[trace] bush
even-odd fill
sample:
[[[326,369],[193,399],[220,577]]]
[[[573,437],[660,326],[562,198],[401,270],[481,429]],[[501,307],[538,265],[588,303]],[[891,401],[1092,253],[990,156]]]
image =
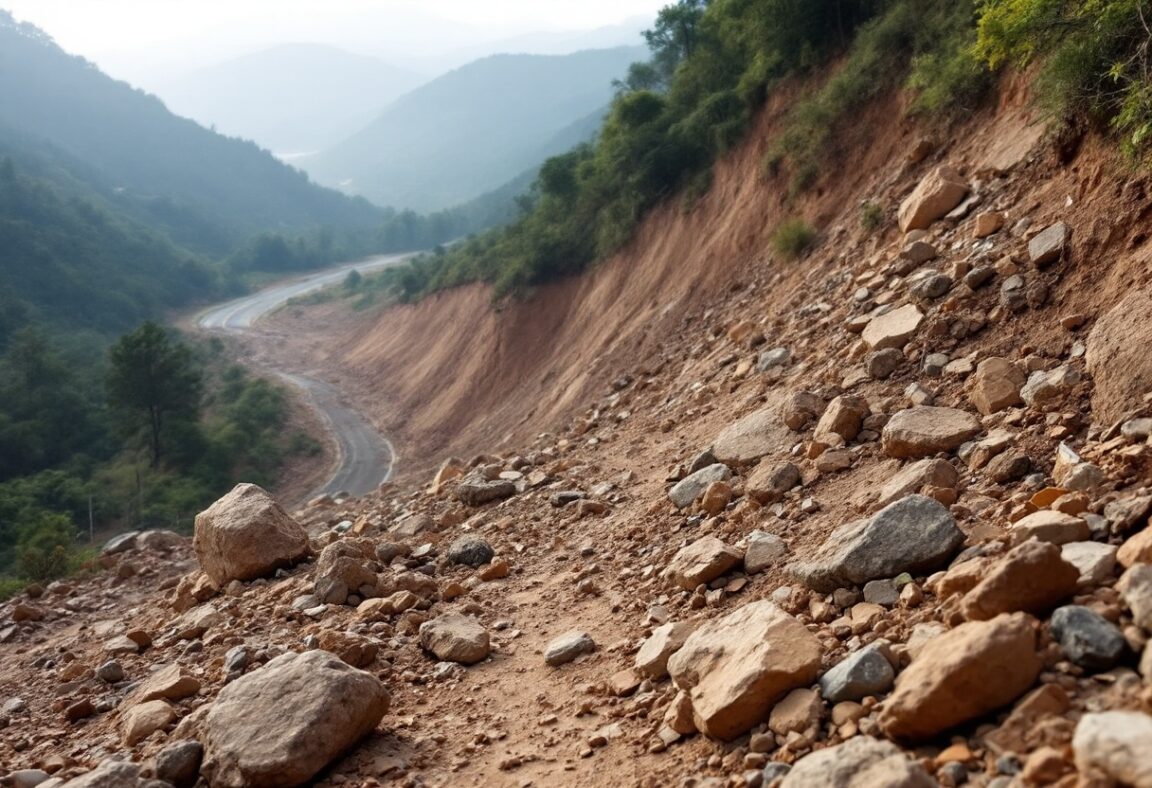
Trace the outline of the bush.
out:
[[[797,217],[785,221],[779,225],[773,234],[771,239],[772,245],[776,252],[788,258],[798,258],[812,246],[816,238],[816,231],[801,218]]]
[[[883,209],[878,203],[871,201],[863,201],[860,207],[860,221],[862,229],[869,233],[873,232],[881,227],[883,223],[884,217]]]

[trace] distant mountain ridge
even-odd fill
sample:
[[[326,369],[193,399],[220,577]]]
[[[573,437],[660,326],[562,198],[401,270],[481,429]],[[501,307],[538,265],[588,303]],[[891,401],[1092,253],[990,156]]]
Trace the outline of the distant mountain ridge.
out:
[[[561,55],[493,55],[443,75],[400,98],[363,130],[334,147],[298,161],[317,181],[365,197],[382,206],[430,212],[461,203],[496,188],[582,140],[564,133],[605,109],[613,95],[612,80],[623,77],[629,65],[645,56],[644,47],[620,47]],[[587,122],[589,137],[597,125]]]
[[[394,66],[378,58],[354,54],[332,46],[307,43],[284,44],[198,70],[158,86],[156,91],[172,111],[231,136],[249,139],[278,155],[313,152],[341,141],[362,128],[394,100],[426,80],[419,74]]]

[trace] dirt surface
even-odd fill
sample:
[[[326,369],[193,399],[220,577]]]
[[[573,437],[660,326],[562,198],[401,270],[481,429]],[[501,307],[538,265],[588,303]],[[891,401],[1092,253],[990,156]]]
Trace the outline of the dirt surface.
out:
[[[1030,123],[1022,86],[1010,83],[1000,105],[937,141],[930,157],[913,165],[905,156],[925,131],[904,120],[899,96],[870,108],[812,193],[791,204],[782,179],[763,179],[759,167],[782,106],[767,108],[747,144],[718,166],[713,190],[687,215],[678,204],[656,212],[627,250],[589,274],[492,309],[486,289],[472,286],[378,314],[353,314],[338,303],[285,309],[262,327],[252,360],[329,380],[397,442],[402,461],[396,481],[359,500],[317,500],[296,512],[318,550],[337,541],[354,545],[384,587],[422,586],[418,604],[375,622],[360,620],[356,604],[293,605],[314,592],[317,562],[189,598],[201,576],[186,542],[164,553],[141,548],[103,558],[104,571],[0,607],[0,704],[15,696],[24,703],[0,729],[0,763],[73,775],[115,754],[145,763],[170,742],[196,733],[196,710],[212,703],[228,680],[224,655],[238,645],[253,653],[249,673],[281,651],[311,648],[335,631],[376,647],[366,666],[392,693],[392,707],[373,733],[317,778],[316,785],[759,786],[766,762],[787,764],[862,735],[876,735],[887,691],[863,699],[858,719],[837,722],[827,702],[805,730],[770,734],[764,721],[729,743],[698,735],[666,736],[664,719],[680,688],[668,681],[629,677],[639,647],[663,619],[703,624],[770,597],[819,639],[821,672],[880,637],[892,642],[900,671],[908,670],[916,627],[964,627],[960,595],[946,593],[942,574],[916,574],[901,600],[871,615],[854,587],[823,595],[805,589],[793,572],[840,525],[874,513],[876,493],[906,463],[889,455],[880,436],[889,416],[911,406],[910,386],[919,385],[938,405],[973,412],[971,366],[1001,356],[1028,372],[1068,371],[1054,396],[1037,407],[1018,403],[980,419],[980,437],[999,429],[1012,433],[1000,453],[1022,458],[1023,472],[997,477],[967,449],[932,453],[956,468],[956,485],[920,490],[944,504],[965,536],[963,559],[1007,562],[1013,524],[1026,514],[1062,505],[1093,526],[1091,541],[1116,546],[1142,538],[1152,445],[1095,420],[1082,356],[1093,322],[1131,289],[1152,282],[1145,183],[1091,136],[1067,162]],[[1047,609],[1033,623],[1042,670],[1028,688],[1064,697],[1063,705],[1032,716],[1020,693],[924,741],[902,744],[906,759],[941,785],[1114,785],[1072,746],[1073,730],[1090,712],[1147,708],[1152,695],[1135,669],[1148,636],[1118,584],[1117,568],[1061,599],[1095,609],[1124,634],[1126,655],[1106,671],[1074,665],[1054,640]],[[811,421],[789,431],[757,463],[731,461],[732,480],[682,510],[670,503],[668,489],[721,432],[745,416],[805,390],[822,404],[846,393],[864,398],[871,413],[851,439],[815,434]],[[903,265],[895,209],[926,175],[941,163],[955,166],[982,200],[968,215],[935,223],[928,236],[939,256],[920,267]],[[173,704],[181,721],[129,747],[120,739],[133,683],[158,664],[175,662],[200,681],[200,691]],[[689,590],[664,576],[679,549],[710,535],[743,552],[754,529],[782,538],[788,553],[759,573],[737,566]],[[921,305],[926,317],[888,377],[864,374],[863,319],[880,306]],[[474,616],[491,636],[492,654],[471,668],[438,661],[419,645],[420,625],[449,611]],[[818,246],[797,261],[774,257],[767,239],[780,220],[799,213],[821,231]],[[137,629],[152,635],[152,648],[120,657],[129,682],[106,685],[92,677],[110,637]],[[470,506],[457,478],[431,485],[434,470],[452,453],[469,479],[506,480],[516,488],[505,500]],[[1058,219],[1072,227],[1064,257],[1042,270],[1028,262],[1030,236]],[[1065,478],[1054,462],[1063,442],[1104,477],[1082,492],[1041,493]],[[771,501],[758,501],[750,488],[758,467],[796,463],[802,483]],[[546,665],[542,654],[553,639],[576,628],[592,636],[597,650],[559,668]],[[448,560],[450,543],[465,534],[484,538],[496,559],[473,570]],[[220,611],[224,620],[197,638],[175,638],[179,617],[198,602]],[[1019,273],[1029,286],[1022,308],[1006,308],[1002,284]],[[1004,228],[984,239],[974,237],[978,213],[1005,212]],[[912,288],[939,272],[952,276],[946,293],[920,299]],[[885,223],[873,233],[860,226],[860,201],[882,205]],[[762,350],[788,348],[788,362],[758,370]],[[964,276],[978,266],[993,269],[991,283],[970,288]],[[42,619],[8,624],[20,603],[41,611]],[[87,698],[95,712],[70,723],[65,711]],[[936,352],[956,363],[930,373],[924,363]],[[402,545],[400,556],[374,560],[391,544]],[[1149,402],[1139,401],[1130,415],[1148,415]],[[583,501],[554,497],[575,489]]]

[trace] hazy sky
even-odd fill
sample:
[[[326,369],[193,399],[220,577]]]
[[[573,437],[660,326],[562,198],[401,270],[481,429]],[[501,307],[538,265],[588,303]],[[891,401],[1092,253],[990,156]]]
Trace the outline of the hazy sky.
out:
[[[484,44],[532,32],[585,30],[614,25],[638,16],[651,17],[669,0],[0,0],[0,6],[47,31],[67,50],[88,57],[117,76],[145,81],[157,78],[156,68],[166,75],[282,42],[316,41],[401,61],[429,60],[457,50],[484,48]]]

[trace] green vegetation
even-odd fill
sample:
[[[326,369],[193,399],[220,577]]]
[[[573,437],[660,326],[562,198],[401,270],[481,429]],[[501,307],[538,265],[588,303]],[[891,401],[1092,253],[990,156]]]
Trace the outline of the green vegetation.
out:
[[[884,219],[884,214],[882,206],[873,201],[863,201],[860,207],[860,221],[861,227],[865,232],[870,233],[876,231],[883,225]]]
[[[36,328],[19,332],[0,359],[0,477],[0,575],[38,581],[72,572],[84,559],[77,537],[91,524],[100,529],[108,526],[190,528],[192,516],[242,478],[265,485],[273,482],[287,456],[313,454],[319,447],[306,435],[287,431],[288,406],[284,391],[265,380],[250,377],[243,368],[227,362],[219,342],[194,348],[154,323],[146,323],[120,339],[104,357],[86,356],[63,340],[54,343]],[[85,382],[106,379],[104,390]]]
[[[796,217],[783,221],[772,234],[771,242],[774,250],[782,256],[793,259],[798,258],[813,245],[817,235],[816,231],[806,222],[802,218]]]

